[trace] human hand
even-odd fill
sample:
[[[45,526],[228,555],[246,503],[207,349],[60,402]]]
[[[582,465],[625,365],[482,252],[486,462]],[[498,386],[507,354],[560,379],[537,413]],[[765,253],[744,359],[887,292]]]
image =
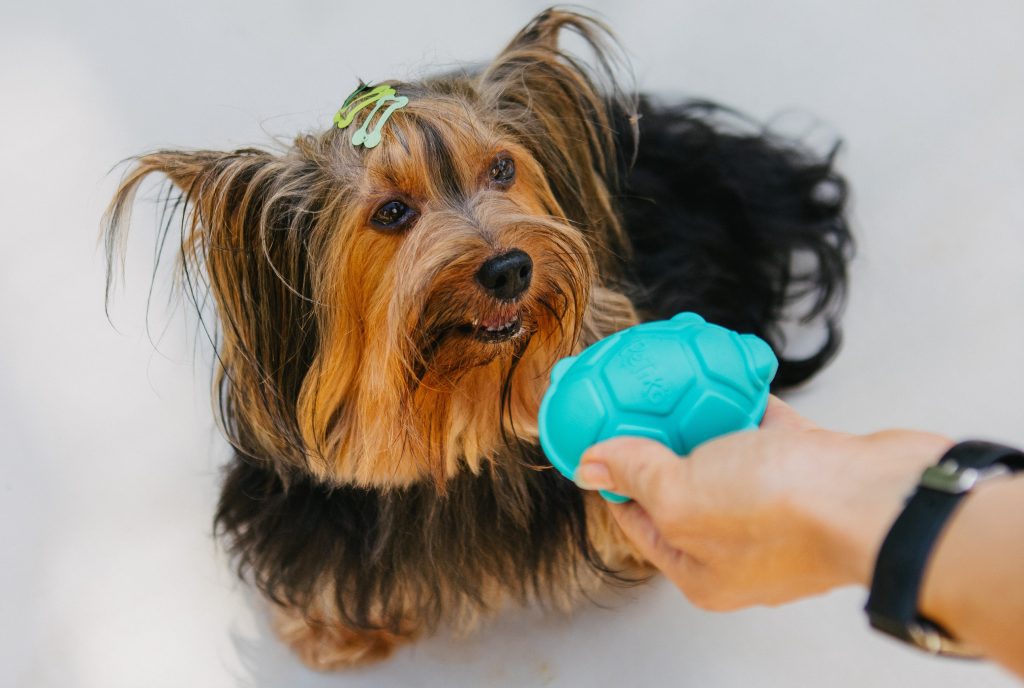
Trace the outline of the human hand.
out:
[[[683,461],[664,445],[646,439],[622,437],[603,442],[585,451],[575,481],[586,489],[605,489],[631,497],[634,502],[608,505],[620,526],[645,557],[675,583],[694,604],[707,609],[728,610],[759,604],[776,605],[843,585],[869,583],[877,549],[923,469],[934,462],[952,443],[942,436],[900,429],[861,436],[823,430],[772,396],[759,430],[731,434],[701,445]]]

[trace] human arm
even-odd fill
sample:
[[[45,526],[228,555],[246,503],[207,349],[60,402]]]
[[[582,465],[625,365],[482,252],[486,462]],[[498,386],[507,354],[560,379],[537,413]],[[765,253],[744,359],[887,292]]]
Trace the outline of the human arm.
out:
[[[700,607],[723,610],[759,604],[775,605],[849,584],[869,585],[878,548],[925,467],[934,463],[952,444],[947,438],[930,433],[896,430],[861,436],[822,430],[773,397],[760,430],[733,434],[702,445],[683,462],[661,444],[635,438],[616,438],[587,450],[576,476],[582,486],[613,490],[636,500],[611,509],[620,524],[642,552]],[[982,486],[966,499],[940,538],[924,578],[920,610],[993,659],[1024,675],[1024,583],[1024,478],[1010,478]]]

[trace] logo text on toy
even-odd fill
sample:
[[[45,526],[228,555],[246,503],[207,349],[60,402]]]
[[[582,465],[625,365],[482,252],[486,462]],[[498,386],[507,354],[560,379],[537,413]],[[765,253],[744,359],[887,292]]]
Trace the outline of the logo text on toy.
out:
[[[658,368],[651,359],[647,350],[647,345],[641,341],[637,340],[632,342],[620,352],[620,359],[623,364],[643,386],[644,395],[651,403],[658,404],[665,396],[667,390],[665,382],[658,372]]]

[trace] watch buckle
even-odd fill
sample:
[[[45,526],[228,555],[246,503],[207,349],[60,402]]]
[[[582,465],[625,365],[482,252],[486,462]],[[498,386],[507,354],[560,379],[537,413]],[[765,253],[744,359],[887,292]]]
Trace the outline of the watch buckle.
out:
[[[931,654],[958,657],[968,659],[978,659],[981,655],[971,648],[944,634],[934,625],[919,617],[918,620],[907,624],[906,629],[912,643],[919,648]]]

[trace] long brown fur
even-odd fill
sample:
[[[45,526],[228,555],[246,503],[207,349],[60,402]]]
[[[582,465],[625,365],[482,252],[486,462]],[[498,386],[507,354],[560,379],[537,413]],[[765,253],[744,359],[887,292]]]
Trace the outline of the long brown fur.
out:
[[[533,426],[548,367],[579,343],[593,288],[602,286],[595,262],[608,274],[626,243],[608,191],[617,167],[608,104],[582,68],[557,49],[557,32],[570,27],[601,49],[605,32],[595,21],[554,11],[531,23],[484,73],[395,86],[412,101],[389,122],[382,145],[369,152],[348,145],[349,131],[334,129],[298,138],[293,149],[281,157],[251,148],[230,153],[162,151],[142,156],[117,192],[109,214],[108,249],[116,250],[136,188],[150,172],[163,172],[181,190],[190,209],[182,239],[183,268],[193,279],[204,271],[221,320],[220,369],[221,418],[234,445],[247,454],[308,471],[325,481],[395,487],[430,476],[439,487],[463,465],[474,472],[501,444],[501,432]],[[538,265],[534,289],[520,305],[504,306],[467,288],[483,260],[514,246],[529,252]],[[471,317],[492,315],[502,308],[517,308],[528,322],[526,338],[505,346],[478,345],[451,333]],[[396,194],[420,204],[416,232],[396,237],[368,229],[367,222],[374,207]],[[517,164],[517,181],[509,191],[490,191],[482,181],[494,156],[509,153]],[[499,388],[513,358],[520,368],[504,424],[482,400]],[[445,175],[426,175],[442,157]],[[438,156],[437,141],[443,141],[450,154]],[[602,320],[600,303],[591,319]]]

